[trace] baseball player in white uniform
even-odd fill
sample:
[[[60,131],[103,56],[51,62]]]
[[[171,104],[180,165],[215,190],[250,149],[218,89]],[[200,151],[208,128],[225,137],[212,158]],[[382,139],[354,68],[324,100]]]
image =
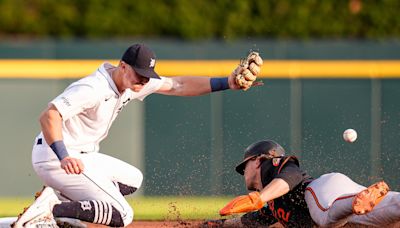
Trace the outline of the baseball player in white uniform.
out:
[[[28,227],[38,221],[48,219],[54,221],[53,217],[64,217],[73,218],[88,222],[116,227],[126,226],[132,222],[134,213],[124,196],[134,192],[142,185],[143,175],[139,169],[118,159],[99,153],[99,143],[106,137],[113,122],[124,106],[134,99],[142,100],[147,96],[153,93],[180,96],[195,96],[228,89],[238,90],[242,88],[236,83],[233,75],[223,78],[193,77],[160,77],[154,70],[156,63],[156,58],[153,52],[143,44],[134,44],[127,49],[117,67],[105,62],[94,73],[71,84],[57,97],[51,101],[40,117],[41,131],[35,140],[32,153],[32,160],[33,168],[46,186],[31,206],[18,218],[12,227]],[[67,201],[60,201],[59,193]],[[263,84],[254,82],[253,86]]]

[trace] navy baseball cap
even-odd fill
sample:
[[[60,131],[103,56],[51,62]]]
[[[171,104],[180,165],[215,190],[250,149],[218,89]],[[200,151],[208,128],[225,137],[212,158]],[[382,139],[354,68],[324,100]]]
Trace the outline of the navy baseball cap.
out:
[[[136,72],[142,76],[149,78],[161,79],[160,78],[159,76],[154,70],[156,63],[156,57],[153,51],[149,48],[143,44],[135,44],[131,46],[125,51],[125,52],[122,57],[121,60],[130,65]]]
[[[245,151],[243,161],[238,164],[235,169],[239,174],[244,175],[244,169],[247,162],[251,159],[264,154],[264,155],[268,155],[271,159],[273,158],[285,156],[285,151],[281,145],[280,145],[276,142],[272,140],[264,140],[253,143],[245,149]]]

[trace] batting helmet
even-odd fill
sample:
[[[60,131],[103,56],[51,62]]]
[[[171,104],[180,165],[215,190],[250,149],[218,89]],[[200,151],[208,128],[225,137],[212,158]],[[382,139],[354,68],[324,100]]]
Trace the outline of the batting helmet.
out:
[[[285,151],[282,146],[275,142],[276,141],[268,140],[261,140],[263,141],[256,142],[252,144],[246,148],[243,161],[239,164],[237,165],[235,169],[239,174],[244,175],[244,170],[246,162],[253,158],[261,155],[265,155],[269,159],[277,158],[285,156]]]

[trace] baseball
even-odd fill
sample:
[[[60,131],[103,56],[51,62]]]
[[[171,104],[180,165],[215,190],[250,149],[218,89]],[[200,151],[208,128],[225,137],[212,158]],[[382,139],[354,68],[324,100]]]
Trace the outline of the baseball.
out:
[[[353,129],[348,129],[344,131],[343,135],[343,139],[347,142],[354,143],[352,142],[356,141],[357,137],[357,132]]]

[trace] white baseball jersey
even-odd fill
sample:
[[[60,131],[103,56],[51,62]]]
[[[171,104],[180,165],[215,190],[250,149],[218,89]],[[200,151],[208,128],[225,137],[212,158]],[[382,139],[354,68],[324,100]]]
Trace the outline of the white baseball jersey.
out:
[[[113,122],[119,113],[127,103],[135,99],[143,100],[147,96],[160,88],[165,79],[163,76],[160,80],[151,78],[147,84],[143,87],[141,91],[137,92],[128,89],[122,94],[119,93],[115,84],[107,70],[115,67],[108,63],[103,63],[98,70],[92,74],[73,83],[61,94],[49,103],[54,105],[62,116],[63,120],[63,124],[62,129],[63,139],[68,151],[74,151],[95,152],[99,151],[99,143],[106,137]],[[38,137],[43,138],[42,132]]]
[[[99,153],[86,153],[90,152],[99,152],[99,142],[106,137],[113,122],[119,113],[128,102],[134,99],[142,100],[148,95],[158,90],[166,78],[150,79],[140,92],[135,92],[129,89],[120,94],[107,70],[115,67],[110,64],[104,62],[96,72],[71,84],[63,93],[50,102],[57,108],[63,118],[62,132],[65,144],[70,155],[81,160],[84,165],[84,173],[77,175],[69,175],[61,168],[60,163],[54,152],[45,141],[41,132],[37,137],[32,152],[32,164],[35,171],[43,182],[61,193],[70,200],[80,201],[96,200],[107,203],[96,205],[97,214],[94,219],[95,223],[107,224],[106,216],[110,216],[110,205],[116,208],[120,213],[125,225],[131,223],[133,218],[133,210],[119,190],[117,182],[138,189],[142,185],[143,175],[139,169],[118,159]]]

